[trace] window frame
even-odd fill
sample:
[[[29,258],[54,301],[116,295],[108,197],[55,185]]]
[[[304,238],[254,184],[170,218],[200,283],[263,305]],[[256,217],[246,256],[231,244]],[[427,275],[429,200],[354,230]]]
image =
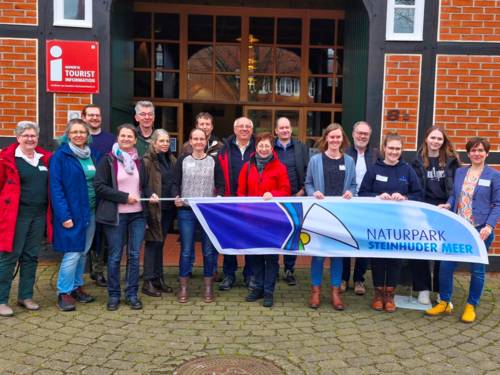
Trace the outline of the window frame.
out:
[[[387,0],[386,37],[386,41],[423,41],[423,29],[425,4],[425,0],[415,0],[415,5],[396,5],[396,0]],[[396,8],[411,9],[415,9],[414,26],[413,33],[398,33],[394,32],[394,26],[395,10]]]
[[[76,20],[68,19],[64,18],[64,0],[54,0],[53,4],[54,10],[54,15],[53,26],[77,27],[80,28],[92,28],[93,22],[93,11],[92,0],[85,0],[84,5],[85,6],[84,13],[84,20]]]

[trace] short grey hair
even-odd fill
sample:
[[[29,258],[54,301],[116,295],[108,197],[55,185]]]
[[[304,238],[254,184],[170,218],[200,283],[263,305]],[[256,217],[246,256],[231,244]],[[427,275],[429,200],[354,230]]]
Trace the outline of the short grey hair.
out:
[[[25,131],[30,129],[35,130],[37,136],[39,135],[40,131],[39,126],[35,123],[31,121],[22,121],[18,122],[15,129],[15,133],[16,137],[18,137],[22,135]]]
[[[151,101],[141,100],[143,101],[138,101],[135,106],[135,113],[138,114],[141,112],[141,107],[146,108],[152,108],[154,112],[154,106],[152,102]]]
[[[152,133],[151,138],[151,145],[157,141],[159,137],[165,135],[169,137],[170,139],[170,136],[168,132],[164,129],[157,129]]]
[[[242,119],[243,120],[248,120],[250,123],[252,128],[254,127],[253,122],[250,118],[242,116],[242,117],[237,118],[234,122],[233,127],[236,127]]]
[[[353,131],[357,131],[356,130],[358,126],[363,124],[368,126],[370,130],[370,132],[372,132],[372,128],[370,124],[368,122],[364,121],[360,121],[356,122],[353,126]]]

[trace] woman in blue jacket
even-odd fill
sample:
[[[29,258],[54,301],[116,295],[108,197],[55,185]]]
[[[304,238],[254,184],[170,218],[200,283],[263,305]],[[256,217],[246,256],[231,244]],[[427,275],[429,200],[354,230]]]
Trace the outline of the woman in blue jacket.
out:
[[[95,192],[93,186],[93,181],[96,169],[91,151],[88,145],[90,138],[90,131],[88,125],[81,119],[71,119],[68,124],[60,146],[52,158],[50,164],[50,189],[53,212],[53,246],[56,251],[64,253],[60,268],[57,282],[58,306],[62,311],[70,311],[75,310],[75,301],[86,303],[92,302],[94,298],[86,293],[82,288],[84,283],[83,276],[87,253],[92,243],[95,227]]]
[[[403,149],[401,136],[396,133],[389,133],[383,138],[382,149],[382,155],[383,159],[379,159],[367,172],[364,177],[358,193],[359,196],[377,197],[384,200],[400,201],[407,200],[421,200],[422,192],[416,173],[411,166],[401,159]],[[394,293],[400,277],[401,259],[377,258],[371,258],[372,274],[375,291],[371,307],[378,311],[394,312],[396,308],[394,301]]]
[[[471,162],[471,166],[460,168],[456,171],[453,189],[453,193],[449,198],[447,203],[440,205],[440,207],[452,210],[476,228],[487,249],[489,249],[494,237],[493,231],[500,216],[500,172],[489,166],[485,162],[490,149],[490,144],[485,138],[475,137],[469,140],[466,145],[467,154]],[[457,262],[442,261],[440,271],[440,302],[431,309],[426,311],[427,315],[435,316],[445,313],[450,314],[452,310],[451,300],[453,289],[453,275]],[[475,308],[478,304],[484,287],[485,271],[485,264],[470,263],[471,278],[468,299],[461,320],[466,323],[472,323],[476,318]]]
[[[334,122],[327,127],[318,143],[318,147],[322,152],[313,156],[308,165],[307,174],[305,182],[305,188],[307,196],[313,196],[319,199],[323,199],[327,196],[341,196],[346,199],[350,199],[356,192],[356,184],[355,165],[353,159],[349,156],[344,154],[344,149],[349,146],[349,141],[342,127]],[[345,307],[341,298],[340,288],[342,275],[343,258],[334,257],[330,261],[331,303],[334,309],[342,311]],[[323,275],[323,265],[325,258],[314,256],[311,262],[311,293],[309,303],[310,308],[318,308],[320,305],[321,283]]]

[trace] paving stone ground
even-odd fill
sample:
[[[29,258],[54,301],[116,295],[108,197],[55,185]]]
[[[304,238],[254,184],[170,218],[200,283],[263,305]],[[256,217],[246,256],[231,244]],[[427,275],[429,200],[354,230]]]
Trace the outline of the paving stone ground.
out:
[[[35,298],[43,306],[39,312],[28,312],[15,305],[15,317],[0,319],[0,374],[175,374],[175,369],[188,360],[210,355],[230,354],[255,356],[272,361],[287,374],[500,374],[500,311],[496,298],[500,285],[500,275],[489,273],[476,322],[468,325],[458,321],[465,302],[465,289],[468,285],[468,276],[459,275],[455,278],[454,315],[434,318],[425,317],[420,311],[400,310],[392,314],[376,312],[369,308],[371,286],[366,297],[355,296],[350,290],[344,295],[347,310],[340,312],[331,309],[324,287],[322,306],[316,311],[306,307],[309,290],[308,269],[297,270],[298,285],[291,287],[280,281],[275,294],[276,305],[269,310],[256,303],[243,302],[247,291],[241,286],[227,292],[217,292],[216,303],[206,304],[201,301],[202,270],[197,268],[191,283],[191,301],[186,304],[178,304],[173,294],[167,294],[160,298],[141,296],[144,310],[134,311],[122,304],[117,312],[107,312],[106,307],[106,290],[88,283],[88,291],[97,297],[96,302],[87,305],[79,304],[76,312],[64,313],[57,310],[55,286],[57,267],[55,263],[39,266]],[[168,281],[174,285],[176,268],[168,268]],[[10,295],[16,296],[16,287]]]

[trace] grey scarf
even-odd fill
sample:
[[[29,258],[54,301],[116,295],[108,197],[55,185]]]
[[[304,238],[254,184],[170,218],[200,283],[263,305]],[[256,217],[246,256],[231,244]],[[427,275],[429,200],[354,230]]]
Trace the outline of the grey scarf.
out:
[[[70,142],[68,144],[71,150],[78,158],[83,159],[88,159],[91,155],[91,151],[87,144],[82,148],[76,146]]]

